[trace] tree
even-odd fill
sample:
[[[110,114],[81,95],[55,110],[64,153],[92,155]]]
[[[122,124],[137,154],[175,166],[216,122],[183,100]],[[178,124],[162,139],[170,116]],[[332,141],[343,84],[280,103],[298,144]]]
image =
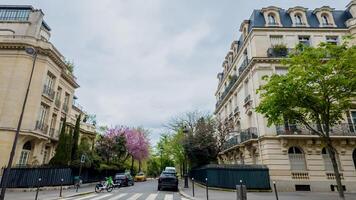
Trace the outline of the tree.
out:
[[[71,135],[67,133],[66,117],[65,116],[63,123],[59,137],[59,140],[55,155],[54,156],[51,160],[50,163],[51,165],[62,166],[67,165],[70,163],[71,159]]]
[[[201,117],[198,121],[195,127],[195,132],[189,133],[185,140],[184,145],[185,150],[190,161],[192,167],[198,167],[207,164],[212,163],[216,163],[217,155],[218,155],[217,142],[215,135],[214,122],[211,117],[205,118]]]
[[[80,133],[80,127],[81,115],[79,115],[76,120],[76,122],[73,133],[73,141],[72,146],[71,159],[74,160],[75,160],[81,156],[79,155],[78,154],[79,137]]]
[[[284,75],[273,74],[272,76],[264,78],[269,82],[259,88],[262,99],[256,110],[264,115],[268,120],[268,125],[275,124],[280,124],[284,122],[293,121],[302,124],[314,134],[320,137],[327,150],[332,162],[340,198],[344,199],[344,194],[337,162],[335,156],[337,152],[334,147],[330,135],[330,128],[340,123],[343,119],[343,114],[350,108],[352,99],[355,97],[356,79],[356,46],[348,46],[348,39],[341,45],[335,45],[323,43],[317,47],[297,46],[295,52],[282,62],[288,69],[288,73]]]

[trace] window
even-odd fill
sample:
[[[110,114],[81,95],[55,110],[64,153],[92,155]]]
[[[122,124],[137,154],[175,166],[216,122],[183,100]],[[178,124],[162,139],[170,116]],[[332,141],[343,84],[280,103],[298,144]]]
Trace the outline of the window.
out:
[[[271,25],[276,25],[277,24],[276,21],[274,14],[268,14],[268,24]]]
[[[294,17],[295,21],[295,24],[298,25],[303,25],[303,23],[302,16],[300,14],[296,14]]]
[[[338,36],[326,36],[326,41],[327,43],[337,45],[338,43]]]
[[[288,73],[288,68],[284,67],[275,67],[275,73],[279,75],[284,75]]]
[[[55,94],[54,90],[53,90],[55,79],[55,78],[52,74],[48,73],[46,79],[44,86],[44,88],[43,93],[45,94],[53,99]]]
[[[322,155],[324,162],[325,171],[334,171],[333,168],[332,162],[328,152],[327,152],[326,148],[323,148],[322,151]],[[335,153],[335,159],[336,159],[339,170],[341,169],[341,164],[337,153]]]
[[[49,107],[43,104],[42,105],[41,103],[40,108],[38,119],[36,123],[36,128],[37,130],[46,131],[46,127],[47,127],[45,123],[46,123],[48,111],[49,111]]]
[[[350,132],[354,133],[356,129],[356,111],[349,111],[351,112],[346,112],[347,120],[347,121],[349,128]]]
[[[30,143],[29,141],[24,144],[21,152],[20,157],[18,164],[18,165],[22,166],[27,165],[28,161],[31,151],[32,147],[31,146],[31,141]]]
[[[322,23],[322,25],[330,25],[328,15],[327,14],[323,14],[321,17]]]
[[[291,170],[296,171],[304,171],[306,170],[306,166],[305,157],[301,149],[298,147],[292,146],[294,147],[290,147],[288,151],[288,154],[290,162]]]
[[[310,36],[298,36],[299,42],[301,44],[305,44],[303,45],[309,46],[310,44]]]
[[[271,43],[272,47],[276,45],[280,45],[283,44],[283,36],[281,35],[271,35],[270,38]]]
[[[28,19],[30,14],[30,10],[23,10],[17,9],[19,10],[13,9],[0,9],[0,20],[3,21],[27,21]]]
[[[68,93],[65,93],[65,96],[63,105],[63,109],[66,113],[68,110],[69,101],[70,95]]]

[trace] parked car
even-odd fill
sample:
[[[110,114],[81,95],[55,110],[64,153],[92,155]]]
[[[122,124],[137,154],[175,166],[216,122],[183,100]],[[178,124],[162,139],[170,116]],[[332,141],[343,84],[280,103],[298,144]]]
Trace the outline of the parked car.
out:
[[[134,184],[134,180],[130,173],[118,173],[115,175],[114,182],[116,184],[120,184],[120,186],[133,186]]]
[[[147,180],[145,174],[143,172],[139,172],[135,177],[135,180],[136,182],[141,181],[146,181]]]
[[[176,173],[169,171],[163,171],[160,176],[158,180],[158,189],[159,191],[163,189],[174,189],[172,190],[178,191],[178,179],[176,175]]]
[[[165,167],[165,170],[163,170],[169,172],[173,173],[177,173],[176,170],[176,168],[174,167]]]

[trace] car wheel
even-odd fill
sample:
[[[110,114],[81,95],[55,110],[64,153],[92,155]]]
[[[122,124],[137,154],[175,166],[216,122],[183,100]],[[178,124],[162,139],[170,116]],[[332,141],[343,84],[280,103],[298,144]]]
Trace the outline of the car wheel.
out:
[[[159,185],[158,187],[158,191],[161,191],[161,187]]]

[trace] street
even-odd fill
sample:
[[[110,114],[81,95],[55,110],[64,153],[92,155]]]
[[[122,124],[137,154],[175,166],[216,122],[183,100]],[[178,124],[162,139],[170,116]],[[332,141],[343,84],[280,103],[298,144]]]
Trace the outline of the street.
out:
[[[185,200],[178,192],[165,190],[163,191],[157,191],[157,180],[149,180],[145,182],[135,182],[134,186],[127,187],[123,187],[116,189],[109,193],[105,191],[98,193],[91,193],[74,197],[63,198],[63,200],[121,200]],[[9,192],[6,197],[7,200],[26,200],[35,198],[35,192]],[[43,200],[58,199],[59,190],[54,190],[52,191],[40,191],[38,200]],[[94,191],[94,185],[85,188],[81,188],[78,192],[89,192]],[[66,193],[65,196],[67,196],[75,194],[74,189],[71,191]]]

